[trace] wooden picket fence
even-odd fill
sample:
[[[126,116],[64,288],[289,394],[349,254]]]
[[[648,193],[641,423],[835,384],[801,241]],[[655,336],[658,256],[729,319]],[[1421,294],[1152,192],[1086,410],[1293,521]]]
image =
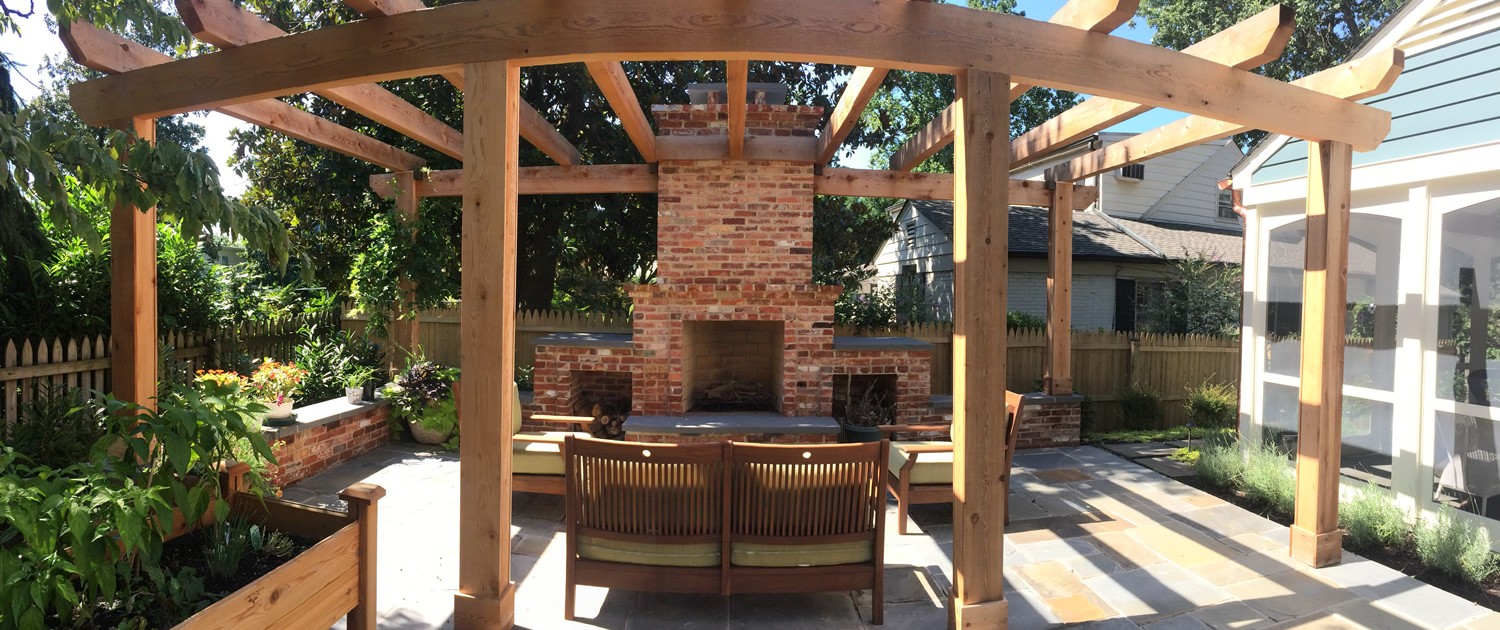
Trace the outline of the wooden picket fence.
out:
[[[0,342],[0,424],[13,422],[22,407],[47,388],[64,386],[89,391],[105,392],[110,390],[110,338],[106,335],[72,339],[13,339]],[[301,341],[300,330],[306,326],[322,326],[330,332],[338,328],[338,313],[328,313],[290,317],[264,322],[249,323],[212,331],[171,331],[161,336],[158,342],[174,363],[172,368],[190,374],[202,369],[227,369],[236,356],[271,357],[280,360],[290,360],[293,348]]]
[[[1097,428],[1106,429],[1120,426],[1115,393],[1134,382],[1162,395],[1167,426],[1187,422],[1182,406],[1188,388],[1208,380],[1238,386],[1240,369],[1240,340],[1196,335],[1160,335],[1139,333],[1074,331],[1072,335],[1074,390],[1091,398]],[[631,333],[632,322],[628,314],[599,314],[551,311],[521,311],[517,313],[516,366],[521,369],[534,364],[536,338],[556,332]],[[913,338],[932,344],[932,389],[934,393],[952,392],[952,323],[938,322],[907,325],[890,329],[859,330],[839,325],[834,334],[841,336],[895,336]],[[1036,391],[1044,374],[1046,344],[1043,330],[1010,331],[1007,358],[1007,388],[1018,391]],[[462,365],[458,309],[427,311],[420,314],[420,341],[425,358],[452,365]],[[346,313],[344,328],[362,331],[366,317]]]

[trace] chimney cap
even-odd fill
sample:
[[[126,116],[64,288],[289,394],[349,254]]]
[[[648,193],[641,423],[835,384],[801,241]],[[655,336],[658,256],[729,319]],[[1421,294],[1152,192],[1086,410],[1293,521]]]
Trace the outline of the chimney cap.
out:
[[[784,84],[770,83],[748,83],[747,90],[747,103],[755,104],[784,105],[787,99],[787,88]],[[708,104],[712,103],[721,104],[727,103],[727,87],[725,83],[694,83],[687,86],[690,104]],[[757,94],[763,95],[763,99],[757,100]],[[709,99],[712,93],[714,98]]]

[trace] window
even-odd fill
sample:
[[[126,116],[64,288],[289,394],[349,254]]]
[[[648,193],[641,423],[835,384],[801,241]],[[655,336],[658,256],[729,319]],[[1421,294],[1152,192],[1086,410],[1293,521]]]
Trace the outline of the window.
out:
[[[1116,176],[1121,179],[1135,180],[1139,181],[1144,179],[1145,168],[1145,164],[1135,164],[1126,166],[1120,168]]]
[[[1220,190],[1218,194],[1217,211],[1218,218],[1225,219],[1238,219],[1234,207],[1233,190],[1225,190]]]

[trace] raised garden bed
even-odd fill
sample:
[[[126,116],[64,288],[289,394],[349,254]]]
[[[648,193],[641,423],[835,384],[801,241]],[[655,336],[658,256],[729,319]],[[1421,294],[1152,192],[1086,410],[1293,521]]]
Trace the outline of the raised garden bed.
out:
[[[316,508],[273,498],[262,498],[243,492],[246,464],[236,464],[223,475],[224,490],[230,501],[230,514],[298,538],[315,541],[311,547],[173,627],[182,630],[233,628],[240,630],[324,630],[346,615],[349,629],[374,629],[376,625],[376,546],[377,502],[386,493],[380,486],[360,483],[346,488],[339,496],[349,504],[349,513]],[[185,528],[173,534],[180,536],[199,528]]]

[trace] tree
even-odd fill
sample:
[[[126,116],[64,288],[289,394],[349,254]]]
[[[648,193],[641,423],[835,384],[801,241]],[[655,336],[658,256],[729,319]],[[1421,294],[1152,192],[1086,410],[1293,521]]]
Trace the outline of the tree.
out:
[[[1279,58],[1254,71],[1280,81],[1290,81],[1344,62],[1403,4],[1403,0],[1288,0],[1298,17],[1292,38]],[[1142,0],[1138,13],[1157,31],[1152,41],[1157,45],[1179,50],[1219,32],[1275,4],[1270,0]],[[1252,148],[1266,135],[1261,130],[1236,137],[1243,150]]]
[[[1200,253],[1195,253],[1173,262],[1171,276],[1166,282],[1162,297],[1147,304],[1142,315],[1142,327],[1146,332],[1166,334],[1198,334],[1222,336],[1234,336],[1238,334],[1241,320],[1242,274],[1240,266],[1222,264],[1209,259]]]

